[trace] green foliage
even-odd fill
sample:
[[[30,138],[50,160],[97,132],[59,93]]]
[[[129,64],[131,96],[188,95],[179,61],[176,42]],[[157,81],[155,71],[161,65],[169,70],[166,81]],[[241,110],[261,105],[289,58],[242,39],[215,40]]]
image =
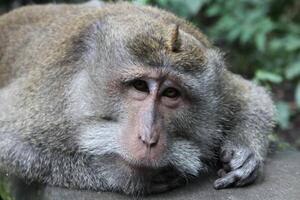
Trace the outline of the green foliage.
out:
[[[289,80],[291,80],[295,78],[300,76],[300,60],[297,61],[292,63],[287,66],[285,70],[285,77]]]
[[[197,14],[202,6],[208,1],[206,0],[181,0],[132,0],[133,3],[140,4],[150,4],[157,5],[160,7],[166,8],[172,12],[182,17],[188,18],[193,16]]]
[[[297,104],[298,109],[300,109],[300,81],[298,81],[298,83],[296,87],[295,97],[296,101],[296,106]]]
[[[281,83],[283,79],[279,74],[278,76],[278,74],[263,70],[264,69],[258,69],[255,74],[255,78],[257,79],[254,79],[258,82],[263,81],[268,81],[272,83]]]
[[[270,148],[273,149],[275,147],[275,149],[282,150],[295,150],[295,148],[288,143],[281,140],[280,139],[277,134],[273,133],[269,135],[268,134],[269,140],[270,142],[272,147]],[[275,146],[273,146],[274,144]]]
[[[276,103],[277,113],[277,120],[280,127],[284,129],[287,129],[289,125],[289,119],[291,115],[291,111],[289,106],[286,102],[280,101]]]
[[[0,180],[0,200],[13,200],[13,199],[9,193],[8,194],[8,189],[6,183],[5,183]]]

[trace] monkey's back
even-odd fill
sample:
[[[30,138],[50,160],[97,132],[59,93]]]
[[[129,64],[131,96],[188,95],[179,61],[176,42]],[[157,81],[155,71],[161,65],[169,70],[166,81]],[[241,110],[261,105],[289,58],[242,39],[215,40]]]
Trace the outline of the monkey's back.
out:
[[[1,87],[9,83],[10,78],[16,78],[28,73],[28,70],[33,71],[35,67],[40,67],[48,65],[52,62],[59,60],[63,57],[72,33],[76,33],[82,24],[75,22],[75,18],[84,15],[86,9],[75,6],[31,6],[18,9],[0,17],[0,28],[1,32],[0,37],[0,87]]]

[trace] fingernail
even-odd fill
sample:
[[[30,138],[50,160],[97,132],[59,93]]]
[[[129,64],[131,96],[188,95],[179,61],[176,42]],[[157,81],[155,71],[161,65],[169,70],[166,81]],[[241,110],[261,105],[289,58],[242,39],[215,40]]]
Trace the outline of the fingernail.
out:
[[[214,186],[215,189],[221,189],[221,185],[223,184],[216,182],[218,181],[215,181]]]
[[[226,171],[225,173],[224,169],[220,169],[220,171],[219,169],[217,173],[219,177],[222,177],[226,175]]]

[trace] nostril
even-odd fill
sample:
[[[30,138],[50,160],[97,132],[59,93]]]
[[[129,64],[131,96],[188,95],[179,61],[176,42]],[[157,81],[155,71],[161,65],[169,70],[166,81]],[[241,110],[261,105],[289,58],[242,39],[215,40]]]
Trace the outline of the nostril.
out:
[[[150,138],[146,137],[143,137],[141,134],[140,136],[139,134],[138,139],[142,141],[143,144],[150,148],[154,147],[158,142],[159,138],[158,136],[154,135]]]
[[[153,147],[157,144],[157,141],[150,141],[149,145],[151,149]]]

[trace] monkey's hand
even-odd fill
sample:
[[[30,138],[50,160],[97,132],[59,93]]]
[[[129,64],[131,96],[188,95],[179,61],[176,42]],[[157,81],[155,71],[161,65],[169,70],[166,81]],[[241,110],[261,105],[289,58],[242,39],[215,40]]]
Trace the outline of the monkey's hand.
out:
[[[222,168],[218,172],[219,179],[214,182],[214,187],[217,189],[221,189],[229,187],[239,186],[243,186],[252,183],[257,178],[259,170],[262,165],[262,161],[261,161],[256,157],[254,152],[248,148],[244,147],[239,147],[241,148],[225,149],[222,150],[220,156],[220,160],[222,164]]]

